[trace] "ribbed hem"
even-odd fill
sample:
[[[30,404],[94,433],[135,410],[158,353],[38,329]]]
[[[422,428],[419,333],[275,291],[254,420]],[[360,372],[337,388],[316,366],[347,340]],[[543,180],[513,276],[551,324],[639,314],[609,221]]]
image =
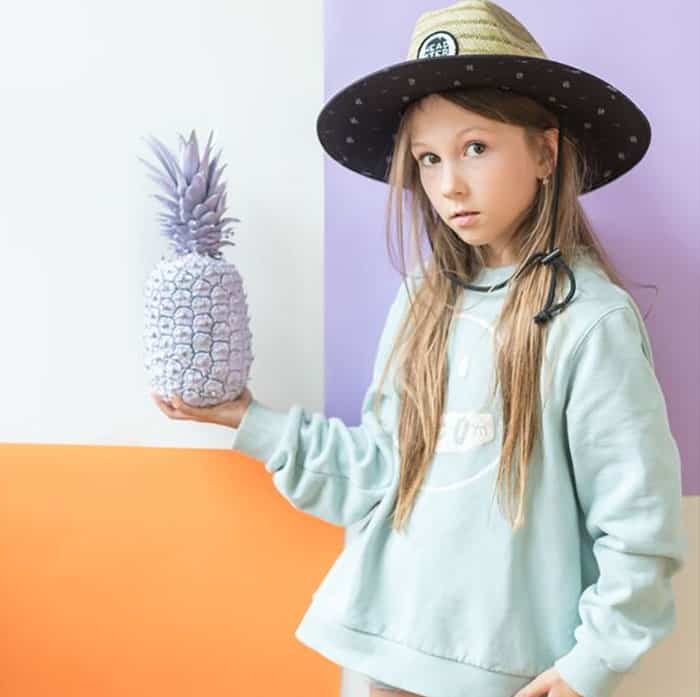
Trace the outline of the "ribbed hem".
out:
[[[253,397],[247,408],[239,427],[235,432],[232,445],[233,449],[243,452],[249,456],[264,462],[269,460],[279,444],[284,433],[290,410],[278,410],[265,406]]]
[[[329,619],[312,602],[295,633],[296,638],[304,644],[342,667],[359,672],[405,690],[435,697],[510,697],[530,682],[535,676],[526,677],[484,669],[466,663],[421,652],[375,634],[358,630]]]
[[[569,652],[556,660],[553,665],[558,671],[564,681],[574,690],[585,697],[610,697],[616,689],[624,677],[626,673],[610,670],[602,659],[588,651],[583,645],[577,642]]]

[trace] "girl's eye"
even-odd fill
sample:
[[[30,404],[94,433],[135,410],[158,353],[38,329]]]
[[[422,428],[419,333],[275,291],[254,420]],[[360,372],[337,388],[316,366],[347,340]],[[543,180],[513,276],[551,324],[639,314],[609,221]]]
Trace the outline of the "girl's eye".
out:
[[[478,146],[483,149],[479,154],[483,153],[487,146],[483,143],[479,141],[473,141],[468,143],[466,147],[467,149],[472,146]],[[423,154],[418,157],[419,164],[423,164],[423,158],[429,156],[438,157],[433,153],[428,152]]]
[[[476,145],[482,148],[484,149],[479,154],[482,154],[485,149],[486,149],[486,145],[485,144],[478,141],[474,141],[470,143],[469,143],[467,147],[469,147],[472,145]]]
[[[432,153],[426,153],[424,154],[419,156],[418,159],[420,165],[424,164],[423,162],[423,158],[432,156],[433,157],[437,157]]]

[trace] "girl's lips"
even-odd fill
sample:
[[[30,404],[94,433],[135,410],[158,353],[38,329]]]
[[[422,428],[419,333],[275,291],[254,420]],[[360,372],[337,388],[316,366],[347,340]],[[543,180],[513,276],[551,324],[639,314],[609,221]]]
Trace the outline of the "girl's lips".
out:
[[[479,212],[469,214],[454,216],[452,219],[457,225],[462,226],[466,226],[471,224],[478,218]]]

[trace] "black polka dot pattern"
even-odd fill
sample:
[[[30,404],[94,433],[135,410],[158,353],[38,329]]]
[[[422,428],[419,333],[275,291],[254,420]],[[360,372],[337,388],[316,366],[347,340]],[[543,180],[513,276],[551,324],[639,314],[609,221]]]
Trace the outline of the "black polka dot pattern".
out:
[[[614,180],[632,168],[641,160],[649,146],[651,135],[650,124],[641,110],[624,94],[602,79],[569,65],[543,58],[514,55],[467,55],[461,54],[415,59],[391,65],[357,80],[334,95],[321,110],[316,125],[318,137],[326,153],[344,166],[367,177],[386,182],[395,137],[400,118],[407,105],[433,92],[483,85],[488,85],[526,95],[538,101],[562,119],[568,134],[576,140],[592,168],[582,193],[594,190]]]

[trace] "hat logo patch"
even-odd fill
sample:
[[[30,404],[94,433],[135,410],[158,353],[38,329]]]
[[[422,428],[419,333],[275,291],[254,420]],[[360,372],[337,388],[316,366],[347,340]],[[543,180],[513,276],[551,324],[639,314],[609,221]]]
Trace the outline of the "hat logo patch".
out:
[[[418,50],[417,58],[432,58],[436,57],[457,55],[458,51],[456,38],[449,32],[445,31],[437,31],[430,34],[422,41]]]

